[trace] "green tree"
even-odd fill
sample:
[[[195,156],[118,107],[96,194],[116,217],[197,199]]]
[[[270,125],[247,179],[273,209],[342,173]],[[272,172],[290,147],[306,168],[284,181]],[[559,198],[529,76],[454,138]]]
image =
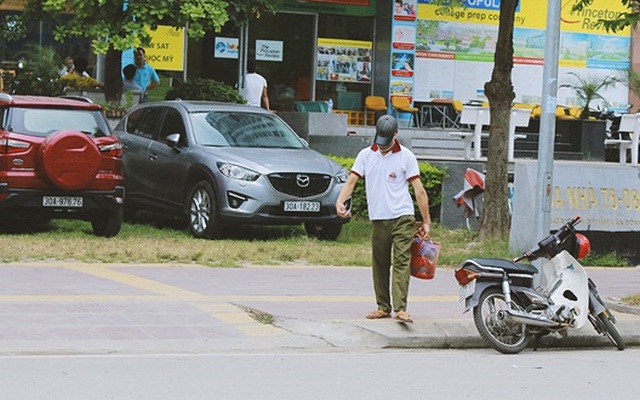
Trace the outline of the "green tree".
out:
[[[510,215],[508,211],[508,137],[511,107],[515,96],[512,80],[513,60],[513,31],[518,0],[502,0],[500,6],[498,35],[494,57],[494,66],[490,82],[485,83],[484,90],[490,105],[491,118],[485,182],[485,200],[479,232],[479,238],[495,237],[507,240],[510,229]]]
[[[508,208],[508,137],[510,118],[510,111],[515,95],[512,82],[513,58],[513,30],[515,22],[515,13],[519,0],[501,0],[500,5],[498,35],[494,56],[494,67],[492,73],[491,80],[485,84],[484,91],[489,102],[491,115],[489,141],[486,170],[484,203],[479,235],[479,239],[492,238],[507,239],[510,231],[510,214]],[[444,7],[465,7],[463,0],[433,0]]]
[[[26,21],[38,21],[42,19],[52,19],[56,21],[54,35],[55,39],[61,42],[70,37],[81,37],[90,39],[93,51],[97,54],[105,54],[105,95],[108,101],[116,101],[120,99],[122,91],[121,66],[121,52],[136,46],[149,46],[151,38],[146,28],[154,30],[161,24],[178,28],[187,27],[187,33],[190,38],[197,39],[202,38],[208,30],[219,30],[229,20],[233,22],[245,21],[252,17],[258,17],[262,14],[274,12],[277,0],[248,0],[237,2],[228,2],[221,0],[27,0],[23,16]]]

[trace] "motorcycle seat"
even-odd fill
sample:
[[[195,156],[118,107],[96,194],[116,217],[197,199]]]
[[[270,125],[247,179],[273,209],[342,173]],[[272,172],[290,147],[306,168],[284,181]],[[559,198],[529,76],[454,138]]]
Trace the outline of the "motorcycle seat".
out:
[[[539,273],[536,267],[530,264],[515,263],[509,260],[502,259],[496,258],[473,258],[469,260],[482,266],[502,269],[510,273],[517,273],[533,275]]]

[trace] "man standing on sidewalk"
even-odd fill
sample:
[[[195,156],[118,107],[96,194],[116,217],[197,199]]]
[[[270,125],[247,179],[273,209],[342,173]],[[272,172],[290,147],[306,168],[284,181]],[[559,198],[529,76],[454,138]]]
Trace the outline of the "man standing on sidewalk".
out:
[[[341,217],[348,217],[350,213],[346,208],[345,203],[352,193],[359,179],[365,177],[367,204],[369,216],[373,226],[372,241],[372,261],[373,283],[378,308],[365,316],[369,319],[389,318],[394,310],[396,319],[402,322],[414,322],[406,310],[410,275],[410,247],[416,231],[413,201],[408,189],[411,182],[422,218],[424,231],[428,234],[430,230],[430,222],[428,196],[421,182],[418,164],[415,155],[397,141],[398,129],[397,120],[388,114],[378,118],[373,146],[361,150],[356,158],[349,177],[336,202],[336,214]]]

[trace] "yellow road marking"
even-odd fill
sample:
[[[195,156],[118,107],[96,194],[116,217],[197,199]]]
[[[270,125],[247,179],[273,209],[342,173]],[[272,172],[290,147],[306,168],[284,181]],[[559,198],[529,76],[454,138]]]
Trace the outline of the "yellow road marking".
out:
[[[149,302],[178,301],[185,302],[207,314],[227,324],[248,336],[264,336],[285,335],[289,333],[271,325],[266,325],[255,320],[233,303],[254,302],[270,302],[346,303],[373,302],[373,296],[315,295],[234,295],[210,296],[160,282],[155,280],[116,270],[123,267],[164,268],[175,268],[183,265],[168,265],[148,264],[141,265],[111,264],[93,264],[70,262],[61,263],[39,263],[35,264],[19,263],[7,264],[12,267],[47,268],[62,268],[93,276],[135,288],[150,294],[130,295],[81,294],[75,295],[64,294],[36,295],[0,295],[0,302],[9,303],[21,303],[90,302]],[[408,300],[412,303],[437,302],[458,302],[458,296],[446,295],[434,295],[430,296],[410,296]],[[197,265],[184,265],[189,268],[207,268]]]

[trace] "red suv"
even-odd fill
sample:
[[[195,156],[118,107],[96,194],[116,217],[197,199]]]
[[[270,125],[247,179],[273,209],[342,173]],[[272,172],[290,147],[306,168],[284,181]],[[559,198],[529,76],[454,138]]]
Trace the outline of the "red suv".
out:
[[[22,221],[31,222],[44,222],[54,218],[77,218],[89,220],[96,235],[108,237],[116,235],[120,231],[123,215],[124,189],[121,164],[122,156],[122,146],[118,139],[112,135],[100,105],[73,99],[35,96],[14,96],[2,93],[0,97],[0,225]]]

